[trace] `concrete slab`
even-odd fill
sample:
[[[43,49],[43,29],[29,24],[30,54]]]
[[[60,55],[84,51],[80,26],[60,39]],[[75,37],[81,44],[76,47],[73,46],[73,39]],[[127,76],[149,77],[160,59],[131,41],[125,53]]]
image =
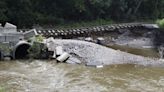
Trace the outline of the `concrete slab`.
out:
[[[3,30],[4,33],[16,33],[17,31],[17,27],[14,25],[7,22],[4,27]]]
[[[23,34],[25,39],[27,39],[35,36],[39,34],[37,33],[36,29],[32,29],[28,31]]]

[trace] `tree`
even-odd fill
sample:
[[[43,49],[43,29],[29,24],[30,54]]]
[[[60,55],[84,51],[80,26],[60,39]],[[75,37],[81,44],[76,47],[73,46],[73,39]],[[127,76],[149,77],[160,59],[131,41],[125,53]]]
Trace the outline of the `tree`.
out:
[[[116,21],[131,21],[144,19],[145,20],[150,19],[150,20],[164,17],[164,0],[14,0],[16,1],[10,0],[1,0],[0,3],[0,22],[5,22],[7,21],[16,24],[20,28],[29,27],[27,28],[31,27],[36,24],[43,25],[50,25],[61,24],[71,22],[85,21],[86,20],[88,21],[100,19],[108,19]]]
[[[2,23],[6,21],[8,21],[8,17],[6,15],[7,11],[7,7],[5,2],[6,1],[2,0],[0,2],[0,22]]]

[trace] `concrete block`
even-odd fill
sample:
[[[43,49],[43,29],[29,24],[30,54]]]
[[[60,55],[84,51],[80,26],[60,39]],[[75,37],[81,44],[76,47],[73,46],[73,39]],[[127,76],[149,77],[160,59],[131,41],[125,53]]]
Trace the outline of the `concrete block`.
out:
[[[104,44],[105,42],[104,38],[102,37],[98,37],[97,40],[96,44],[97,43],[98,44]]]
[[[17,33],[17,27],[15,25],[8,23],[6,23],[3,29],[4,33]]]
[[[54,51],[53,54],[52,58],[55,59],[56,59],[56,51]]]
[[[85,38],[85,42],[86,41],[92,42],[93,40],[93,38],[89,37]]]
[[[63,50],[62,46],[57,46],[56,49],[56,55],[59,56],[63,54]]]
[[[6,43],[7,42],[17,42],[21,40],[22,39],[24,39],[23,33],[5,33],[4,35]]]
[[[36,29],[31,29],[33,30],[30,30],[24,33],[25,40],[26,39],[27,39],[35,36],[39,34],[37,33]]]
[[[63,54],[58,57],[57,56],[57,61],[62,62],[66,61],[69,57],[69,54],[65,52]]]
[[[5,42],[6,41],[6,37],[4,36],[0,36],[0,42]]]

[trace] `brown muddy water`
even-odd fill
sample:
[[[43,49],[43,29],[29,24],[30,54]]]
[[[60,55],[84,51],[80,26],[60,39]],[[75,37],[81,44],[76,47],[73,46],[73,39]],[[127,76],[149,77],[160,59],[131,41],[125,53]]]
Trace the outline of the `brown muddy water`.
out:
[[[67,64],[55,63],[55,61],[46,61],[34,60],[32,61],[1,61],[0,64],[0,92],[164,92],[164,68],[160,67],[147,67],[135,65],[112,65],[97,69],[92,67],[87,67],[83,65],[75,65]]]

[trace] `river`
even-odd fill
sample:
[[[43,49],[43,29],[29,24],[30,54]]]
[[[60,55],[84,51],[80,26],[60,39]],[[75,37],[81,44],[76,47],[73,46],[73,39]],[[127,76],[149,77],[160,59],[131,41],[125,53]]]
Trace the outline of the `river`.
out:
[[[0,64],[0,92],[54,92],[164,92],[164,68],[160,67],[148,67],[136,65],[122,64],[124,65],[112,65],[97,69],[93,67],[88,67],[84,65],[74,65],[62,63],[57,63],[54,61],[50,61],[31,60],[27,61],[1,61]]]

